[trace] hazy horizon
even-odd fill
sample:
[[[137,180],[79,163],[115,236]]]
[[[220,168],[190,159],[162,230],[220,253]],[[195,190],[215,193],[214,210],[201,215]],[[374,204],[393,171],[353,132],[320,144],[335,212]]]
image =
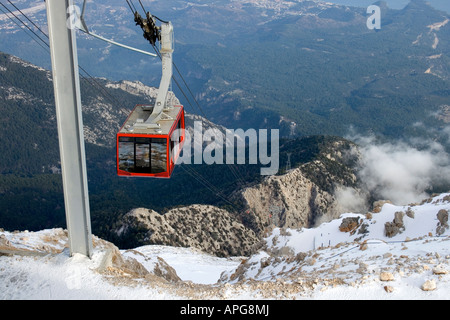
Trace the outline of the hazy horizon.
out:
[[[376,0],[320,0],[320,1],[352,6],[359,7],[366,7],[378,1]],[[445,11],[450,13],[450,0],[427,0],[434,8]],[[382,0],[387,3],[390,8],[395,9],[401,9],[405,7],[411,0]]]

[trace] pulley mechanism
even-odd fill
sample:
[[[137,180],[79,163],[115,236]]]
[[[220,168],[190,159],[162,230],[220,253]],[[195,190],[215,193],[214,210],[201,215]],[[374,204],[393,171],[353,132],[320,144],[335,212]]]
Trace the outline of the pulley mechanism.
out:
[[[155,45],[157,40],[161,42],[161,38],[160,29],[156,26],[155,19],[148,11],[146,14],[146,19],[143,19],[140,14],[137,11],[133,14],[135,15],[135,19],[136,25],[141,27],[144,32],[144,38],[148,40],[151,44],[153,46]]]
[[[170,105],[166,105],[167,96],[173,73],[172,62],[173,44],[173,28],[171,22],[163,22],[160,27],[156,26],[155,18],[148,12],[146,12],[146,19],[143,19],[139,13],[136,10],[134,13],[136,25],[140,26],[143,31],[143,35],[152,45],[156,52],[158,51],[155,45],[158,40],[161,46],[159,51],[159,55],[162,61],[162,75],[157,97],[151,116],[145,121],[137,123],[134,126],[149,128],[158,128],[159,126],[158,122],[163,115],[163,110],[171,107]]]

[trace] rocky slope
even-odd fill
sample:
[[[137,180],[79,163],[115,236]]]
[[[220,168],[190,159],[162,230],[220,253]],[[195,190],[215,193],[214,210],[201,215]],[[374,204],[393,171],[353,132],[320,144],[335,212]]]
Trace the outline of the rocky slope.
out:
[[[299,167],[281,176],[272,176],[268,178],[262,183],[242,190],[240,194],[244,202],[248,208],[248,214],[254,217],[258,230],[264,230],[264,227],[273,226],[296,228],[304,226],[310,226],[314,220],[323,215],[330,214],[332,217],[336,211],[336,204],[333,195],[323,190],[305,176],[304,172]]]
[[[321,152],[312,160],[281,175],[267,177],[263,182],[253,186],[245,188],[238,193],[237,198],[244,202],[247,209],[247,214],[252,215],[256,224],[255,229],[260,232],[270,226],[291,228],[312,227],[316,222],[332,219],[341,213],[346,204],[340,202],[334,193],[342,188],[356,192],[361,192],[357,187],[356,165],[359,156],[356,145],[343,139],[338,139],[328,142]]]
[[[66,249],[68,244],[67,233],[64,229],[43,230],[38,232],[8,232],[0,229],[0,298],[5,299],[232,299],[418,299],[448,299],[450,262],[448,215],[450,208],[450,194],[446,193],[429,198],[419,204],[399,207],[385,202],[368,214],[346,214],[315,229],[292,229],[276,228],[264,238],[263,245],[257,253],[233,263],[234,267],[224,267],[224,262],[230,259],[214,259],[202,253],[161,246],[148,246],[121,251],[111,243],[93,236],[94,254],[91,260],[77,255],[69,257]],[[218,282],[204,283],[191,281],[193,274],[204,272],[206,264],[210,271],[222,268],[223,272]],[[396,219],[397,212],[403,212],[403,231],[392,237],[386,236],[386,223]],[[357,218],[360,223],[349,230],[343,227],[348,220]],[[197,266],[188,266],[193,261],[197,261]],[[185,269],[190,269],[191,275],[185,273]]]
[[[383,289],[389,294],[395,292],[401,295],[401,289],[397,288],[403,279],[407,279],[411,290],[433,291],[440,286],[446,286],[449,260],[450,256],[445,244],[449,239],[448,213],[450,201],[450,195],[446,193],[426,199],[421,203],[407,206],[396,206],[386,202],[367,214],[345,214],[314,229],[277,229],[264,239],[264,246],[258,253],[243,261],[237,269],[222,274],[221,283],[233,283],[271,281],[282,284],[295,284],[298,289],[292,287],[283,295],[288,296],[294,294],[300,287],[305,290],[319,288],[321,292],[332,291],[338,286],[345,285],[356,288],[369,284],[378,285],[381,293]],[[398,228],[396,233],[391,232],[394,223]]]
[[[192,205],[187,207],[175,208],[165,213],[161,213],[141,208],[132,210],[120,218],[113,231],[115,244],[124,244],[128,247],[150,244],[160,244],[196,248],[213,255],[224,256],[245,256],[257,249],[263,236],[274,227],[296,228],[311,227],[318,221],[323,222],[337,217],[344,209],[345,203],[341,203],[335,195],[335,190],[344,187],[358,192],[354,164],[357,153],[352,152],[354,145],[343,139],[333,139],[325,143],[325,147],[312,160],[282,174],[267,177],[252,185],[239,188],[228,200],[240,206],[227,210],[205,205]]]
[[[191,205],[191,206],[173,209],[162,215],[154,211],[141,208],[132,210],[122,217],[115,230],[119,241],[125,241],[128,246],[140,246],[150,244],[159,244],[173,246],[191,247],[220,256],[234,256],[247,255],[253,252],[254,245],[259,241],[255,233],[233,217],[228,211],[213,206],[203,205]]]

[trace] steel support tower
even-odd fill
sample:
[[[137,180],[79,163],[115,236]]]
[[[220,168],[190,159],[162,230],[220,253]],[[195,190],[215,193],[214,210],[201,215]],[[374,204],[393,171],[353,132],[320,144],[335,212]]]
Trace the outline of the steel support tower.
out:
[[[73,0],[46,0],[46,4],[52,66],[58,132],[65,206],[66,217],[69,240],[70,255],[78,253],[92,258],[93,251],[86,164],[81,101],[76,38],[76,30],[74,24],[74,17],[69,16],[69,9],[73,8]]]

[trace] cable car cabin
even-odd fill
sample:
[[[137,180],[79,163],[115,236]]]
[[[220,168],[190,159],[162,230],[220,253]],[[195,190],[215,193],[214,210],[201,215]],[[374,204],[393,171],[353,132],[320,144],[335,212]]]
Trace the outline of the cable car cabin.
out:
[[[151,125],[144,125],[152,113],[154,107],[143,105],[137,105],[120,130],[117,135],[117,171],[119,176],[153,177],[160,178],[170,178],[172,173],[177,159],[183,147],[185,136],[185,119],[183,106],[175,106],[165,110],[161,118]]]

